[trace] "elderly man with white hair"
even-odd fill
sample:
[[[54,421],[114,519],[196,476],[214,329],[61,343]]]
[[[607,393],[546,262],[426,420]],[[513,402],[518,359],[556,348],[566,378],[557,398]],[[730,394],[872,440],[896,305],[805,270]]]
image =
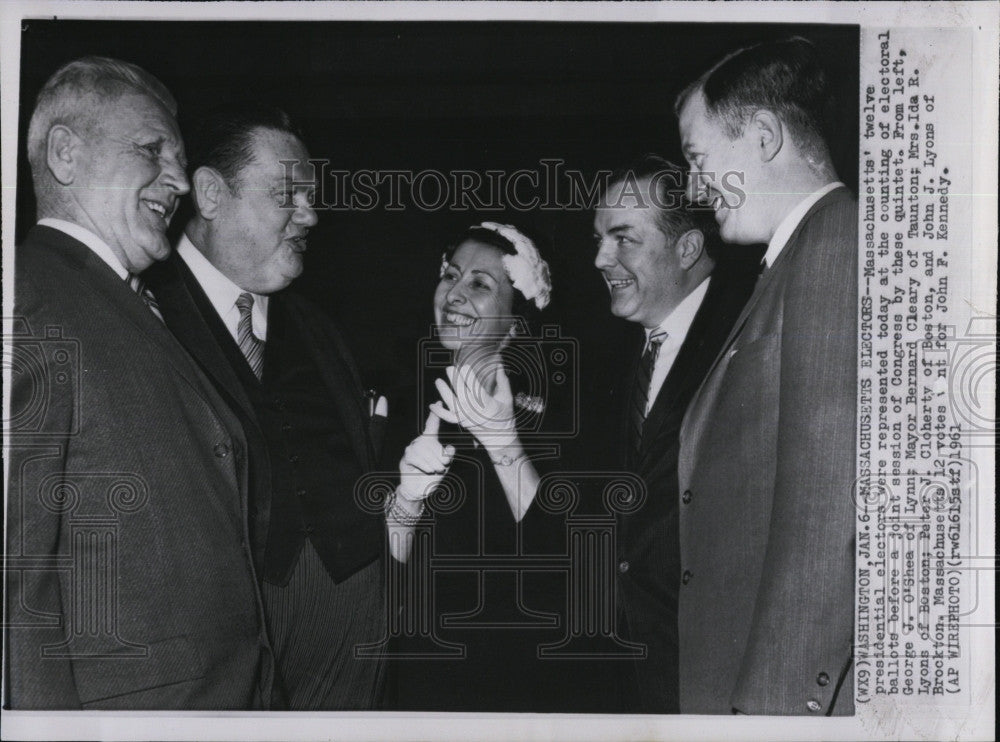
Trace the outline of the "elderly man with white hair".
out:
[[[245,436],[236,417],[163,323],[155,298],[136,276],[171,251],[165,232],[179,199],[189,191],[174,99],[160,82],[133,64],[92,56],[68,63],[51,77],[41,91],[29,127],[28,149],[40,219],[15,252],[15,310],[19,331],[12,356],[34,372],[12,374],[9,441],[6,704],[15,709],[258,709],[270,706],[273,666],[246,529]]]

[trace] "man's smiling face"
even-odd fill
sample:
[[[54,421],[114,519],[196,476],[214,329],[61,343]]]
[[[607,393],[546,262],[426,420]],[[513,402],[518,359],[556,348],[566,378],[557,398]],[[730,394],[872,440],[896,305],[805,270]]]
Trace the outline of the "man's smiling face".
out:
[[[683,298],[684,293],[681,287],[683,275],[675,240],[668,239],[657,220],[657,208],[647,196],[651,193],[649,179],[638,181],[637,191],[624,183],[613,184],[608,190],[603,205],[595,211],[594,237],[598,247],[595,265],[602,273],[609,290],[612,314],[649,328],[657,326]],[[633,193],[642,194],[642,201],[636,198]]]
[[[155,261],[166,259],[171,249],[165,232],[180,198],[190,190],[184,170],[186,164],[182,140],[175,119],[158,101],[146,95],[135,93],[122,96],[105,106],[99,124],[91,132],[77,132],[82,139],[79,164],[72,183],[73,217],[83,226],[96,233],[112,250],[130,272],[139,273]]]
[[[747,126],[739,136],[731,138],[725,129],[724,120],[709,113],[702,91],[694,91],[684,104],[679,117],[679,125],[684,153],[692,172],[692,199],[712,206],[722,239],[728,243],[747,244],[766,242],[770,238],[761,211],[768,196],[759,173],[760,156],[754,143],[752,127]]]

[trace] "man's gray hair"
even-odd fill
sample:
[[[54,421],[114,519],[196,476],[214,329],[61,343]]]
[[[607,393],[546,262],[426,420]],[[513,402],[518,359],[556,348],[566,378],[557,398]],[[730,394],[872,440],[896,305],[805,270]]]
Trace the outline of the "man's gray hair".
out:
[[[99,127],[104,106],[127,94],[138,93],[151,97],[160,103],[172,116],[176,116],[177,104],[170,92],[158,79],[134,64],[106,57],[88,56],[69,62],[54,73],[39,92],[28,129],[27,150],[36,189],[46,170],[47,144],[48,133],[53,126],[63,124],[81,133],[90,133]]]

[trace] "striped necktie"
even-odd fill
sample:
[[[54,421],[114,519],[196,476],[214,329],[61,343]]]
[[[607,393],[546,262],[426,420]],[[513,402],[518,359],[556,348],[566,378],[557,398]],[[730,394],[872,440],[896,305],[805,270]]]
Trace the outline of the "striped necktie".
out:
[[[154,296],[150,289],[146,287],[144,282],[139,275],[130,273],[127,280],[129,286],[135,293],[139,295],[149,310],[163,323],[164,319]]]
[[[667,336],[666,331],[657,331],[650,336],[637,368],[634,381],[631,407],[632,435],[633,450],[638,451],[640,446],[648,401],[649,389],[653,371],[660,348]]]
[[[252,310],[254,299],[250,293],[245,292],[240,294],[235,303],[240,313],[240,317],[237,329],[237,337],[239,348],[259,381],[262,375],[264,343],[254,335],[252,324]]]

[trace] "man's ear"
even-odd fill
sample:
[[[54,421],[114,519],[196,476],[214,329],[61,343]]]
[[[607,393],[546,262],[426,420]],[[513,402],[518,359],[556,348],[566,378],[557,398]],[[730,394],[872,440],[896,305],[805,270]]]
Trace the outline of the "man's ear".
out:
[[[71,129],[63,124],[53,125],[49,130],[46,141],[46,159],[47,167],[57,182],[65,186],[71,185],[76,179],[76,172],[80,163],[82,139]]]
[[[676,241],[675,246],[682,270],[689,270],[698,263],[704,253],[705,247],[703,233],[697,229],[691,229],[681,235]]]
[[[192,195],[197,213],[206,220],[212,220],[218,215],[221,204],[223,198],[229,195],[229,189],[221,175],[218,171],[210,167],[202,166],[195,171],[191,179],[192,185]]]
[[[782,149],[784,136],[784,128],[780,119],[772,112],[766,109],[760,109],[754,113],[749,124],[749,129],[754,139],[754,144],[758,147],[762,162],[770,162]]]

